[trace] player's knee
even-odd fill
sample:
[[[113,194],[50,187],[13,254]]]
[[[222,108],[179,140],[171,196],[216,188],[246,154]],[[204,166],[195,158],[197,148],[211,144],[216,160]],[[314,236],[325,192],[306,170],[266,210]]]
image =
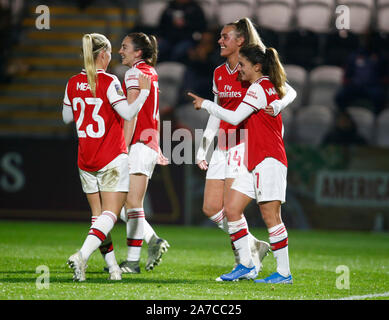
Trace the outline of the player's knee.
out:
[[[273,217],[267,214],[262,213],[262,217],[264,222],[267,227],[274,225],[273,219],[274,221]]]
[[[266,226],[272,226],[280,224],[282,222],[279,210],[277,210],[274,208],[269,208],[262,206],[261,208],[261,212],[263,220]]]
[[[203,212],[206,216],[210,217],[216,214],[222,210],[224,208],[221,206],[217,205],[214,203],[204,203],[202,208]]]
[[[224,208],[224,213],[228,220],[229,221],[233,221],[240,220],[242,216],[242,211],[237,209],[232,202],[231,204],[227,203],[226,203],[225,207]]]

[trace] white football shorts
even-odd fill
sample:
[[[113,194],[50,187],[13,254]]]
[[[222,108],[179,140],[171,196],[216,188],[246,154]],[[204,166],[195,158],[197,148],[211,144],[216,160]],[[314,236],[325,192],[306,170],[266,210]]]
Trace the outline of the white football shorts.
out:
[[[244,172],[236,178],[231,187],[233,189],[238,191],[259,202],[271,201],[278,200],[284,203],[286,198],[287,172],[287,167],[279,161],[273,158],[268,157],[260,163],[250,172],[248,171],[246,167]]]
[[[129,157],[128,161],[129,169],[129,174],[141,174],[146,175],[150,179],[151,177],[158,159],[158,153],[153,149],[143,143],[139,142],[130,146],[129,151]]]
[[[95,193],[99,191],[106,192],[129,192],[128,154],[120,154],[113,160],[103,168],[95,172],[90,172],[79,169],[80,178],[82,186],[83,191],[86,193]]]
[[[233,147],[228,150],[222,150],[217,147],[214,151],[211,158],[206,175],[206,179],[218,179],[223,180],[229,178],[235,179],[238,176],[245,170],[244,162],[245,146],[246,144],[242,143]]]

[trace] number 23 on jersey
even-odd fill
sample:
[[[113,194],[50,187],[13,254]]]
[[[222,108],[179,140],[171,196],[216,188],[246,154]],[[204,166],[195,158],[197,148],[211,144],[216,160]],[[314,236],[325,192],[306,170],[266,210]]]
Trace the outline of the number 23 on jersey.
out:
[[[101,138],[105,133],[105,125],[104,118],[98,114],[103,103],[102,99],[98,98],[87,98],[83,99],[79,97],[75,97],[72,102],[74,112],[77,112],[79,109],[79,116],[76,122],[77,132],[79,138],[86,138],[87,136],[93,138]],[[97,131],[94,130],[95,125],[93,124],[97,124]]]

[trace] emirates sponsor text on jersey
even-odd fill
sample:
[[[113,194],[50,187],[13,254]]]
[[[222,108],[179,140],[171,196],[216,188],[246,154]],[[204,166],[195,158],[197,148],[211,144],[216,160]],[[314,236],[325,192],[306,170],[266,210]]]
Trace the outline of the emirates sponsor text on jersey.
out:
[[[221,98],[240,98],[242,97],[242,93],[239,91],[231,91],[232,87],[233,86],[227,85],[224,86],[224,91],[219,91],[218,95],[220,99]]]

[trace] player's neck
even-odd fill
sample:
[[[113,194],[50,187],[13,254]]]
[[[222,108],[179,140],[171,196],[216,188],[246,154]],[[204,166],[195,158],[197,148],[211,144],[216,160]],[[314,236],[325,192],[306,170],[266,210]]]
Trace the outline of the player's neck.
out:
[[[227,62],[228,66],[231,70],[234,70],[236,67],[238,63],[238,55],[231,56],[227,58]]]
[[[264,76],[262,73],[263,72],[257,72],[257,74],[256,72],[254,76],[253,74],[252,80],[248,81],[251,83],[254,83],[255,82]]]
[[[138,59],[136,59],[132,64],[130,67],[134,67],[133,66],[138,64],[140,62],[144,60],[141,58]]]
[[[99,61],[96,61],[96,66],[95,64],[96,70],[102,70],[106,71],[106,66],[102,65],[104,64]]]

